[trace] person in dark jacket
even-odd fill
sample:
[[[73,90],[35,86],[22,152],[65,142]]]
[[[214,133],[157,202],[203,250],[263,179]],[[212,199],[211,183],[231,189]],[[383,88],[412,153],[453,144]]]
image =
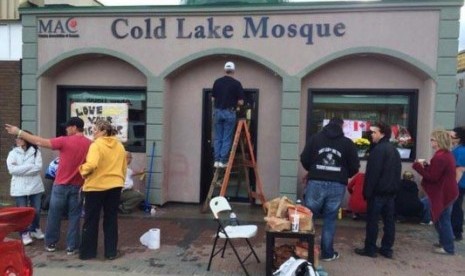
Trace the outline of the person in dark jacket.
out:
[[[454,156],[456,163],[456,179],[458,183],[459,195],[457,199],[454,203],[451,216],[452,226],[456,242],[463,239],[463,228],[464,218],[463,203],[465,195],[465,178],[463,174],[465,167],[465,127],[455,127],[450,134],[453,146],[452,153]]]
[[[421,224],[428,225],[432,225],[430,212],[429,201],[427,197],[419,198],[419,190],[417,184],[414,180],[414,176],[412,172],[406,170],[403,174],[399,192],[395,200],[395,206],[396,216],[397,220],[400,220],[410,218],[421,218]]]
[[[300,157],[302,165],[308,172],[307,179],[307,184],[304,192],[305,196],[305,205],[312,211],[315,216],[321,216],[324,221],[321,240],[321,257],[323,261],[331,261],[339,258],[339,253],[333,250],[333,242],[335,231],[335,223],[340,206],[344,197],[348,180],[358,172],[360,165],[355,145],[349,138],[345,137],[342,128],[344,121],[339,118],[333,118],[320,132],[310,137]]]
[[[364,197],[367,201],[367,214],[365,244],[363,248],[357,248],[354,250],[356,254],[364,256],[373,257],[377,257],[377,251],[386,258],[392,258],[393,254],[392,248],[395,240],[395,198],[399,190],[401,175],[401,159],[398,151],[389,141],[391,134],[391,130],[389,126],[382,122],[377,122],[370,128],[372,141],[372,146],[370,149],[367,164],[363,193]],[[381,248],[377,250],[376,242],[378,235],[378,220],[381,215],[384,226],[384,234],[381,243]]]
[[[455,253],[454,242],[454,236],[451,221],[451,216],[453,205],[459,194],[456,178],[456,167],[454,157],[450,150],[452,144],[449,134],[443,130],[435,130],[431,135],[431,146],[435,151],[434,155],[429,164],[417,161],[414,162],[412,166],[423,178],[421,184],[427,195],[430,200],[431,206],[431,211],[432,219],[439,237],[439,243],[435,244],[434,252],[440,254],[452,255]]]

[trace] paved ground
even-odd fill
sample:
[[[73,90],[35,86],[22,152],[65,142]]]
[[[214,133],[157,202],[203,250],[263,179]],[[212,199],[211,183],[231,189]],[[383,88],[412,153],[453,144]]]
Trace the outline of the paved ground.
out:
[[[119,246],[122,256],[114,261],[104,260],[102,246],[100,242],[98,259],[89,261],[80,261],[77,256],[66,256],[64,249],[64,243],[58,243],[58,252],[50,253],[44,251],[42,242],[36,242],[25,250],[31,258],[34,266],[34,275],[43,276],[64,275],[68,276],[81,275],[91,276],[128,275],[244,275],[232,251],[228,250],[226,259],[214,258],[210,273],[206,269],[216,225],[209,214],[200,214],[198,205],[170,204],[158,209],[154,217],[141,212],[121,216],[119,222],[120,241]],[[380,257],[374,259],[358,256],[353,253],[353,248],[361,245],[364,237],[364,222],[343,218],[338,224],[335,247],[341,253],[341,259],[331,262],[321,263],[324,269],[330,275],[342,275],[346,276],[359,275],[465,275],[465,242],[456,243],[457,254],[453,256],[444,256],[432,253],[432,243],[436,242],[436,235],[433,227],[420,225],[413,223],[397,223],[397,234],[393,261]],[[247,266],[251,275],[265,275],[265,235],[262,208],[241,204],[232,204],[241,220],[259,225],[259,233],[252,241],[261,260],[258,264],[252,259],[248,261]],[[161,232],[161,247],[157,250],[149,250],[140,244],[139,237],[150,228],[159,228]],[[321,227],[317,222],[317,233]],[[45,225],[43,216],[41,225]]]

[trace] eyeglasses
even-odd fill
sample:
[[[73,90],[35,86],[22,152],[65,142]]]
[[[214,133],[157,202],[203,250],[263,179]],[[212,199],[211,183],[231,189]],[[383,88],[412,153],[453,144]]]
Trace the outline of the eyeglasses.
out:
[[[430,140],[431,142],[436,141],[438,141],[436,139],[432,138]]]

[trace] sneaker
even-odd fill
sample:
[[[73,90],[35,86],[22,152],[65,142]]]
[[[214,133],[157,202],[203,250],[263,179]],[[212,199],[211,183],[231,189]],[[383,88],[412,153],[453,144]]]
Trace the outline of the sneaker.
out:
[[[450,253],[444,250],[444,248],[434,248],[433,251],[435,253],[445,255],[454,255],[454,253]]]
[[[38,229],[35,229],[35,231],[31,231],[30,234],[31,237],[36,239],[40,240],[44,239],[44,235],[40,228],[36,228]]]
[[[433,222],[431,221],[427,222],[420,222],[420,225],[433,225]]]
[[[45,250],[48,252],[55,252],[56,250],[56,244],[53,243],[45,246]]]
[[[320,260],[327,262],[333,261],[339,258],[340,257],[339,253],[335,251],[332,257],[328,258],[323,258]]]
[[[227,163],[219,162],[219,168],[226,168],[227,167]]]
[[[69,256],[73,255],[77,253],[77,250],[69,248],[66,249],[66,254]]]
[[[214,163],[214,168],[219,168],[220,166],[220,162],[216,161]]]
[[[28,245],[32,243],[33,241],[29,233],[30,232],[25,232],[27,233],[23,233],[21,236],[22,241],[23,245]]]

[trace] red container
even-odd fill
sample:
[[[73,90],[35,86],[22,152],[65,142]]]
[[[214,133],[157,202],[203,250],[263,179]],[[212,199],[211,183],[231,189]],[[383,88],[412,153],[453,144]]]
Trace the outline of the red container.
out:
[[[10,207],[6,208],[0,208],[0,275],[17,276],[33,276],[32,261],[26,256],[23,245],[21,240],[7,240],[6,236],[13,232],[24,230],[32,221],[35,212],[33,208],[25,207]]]

